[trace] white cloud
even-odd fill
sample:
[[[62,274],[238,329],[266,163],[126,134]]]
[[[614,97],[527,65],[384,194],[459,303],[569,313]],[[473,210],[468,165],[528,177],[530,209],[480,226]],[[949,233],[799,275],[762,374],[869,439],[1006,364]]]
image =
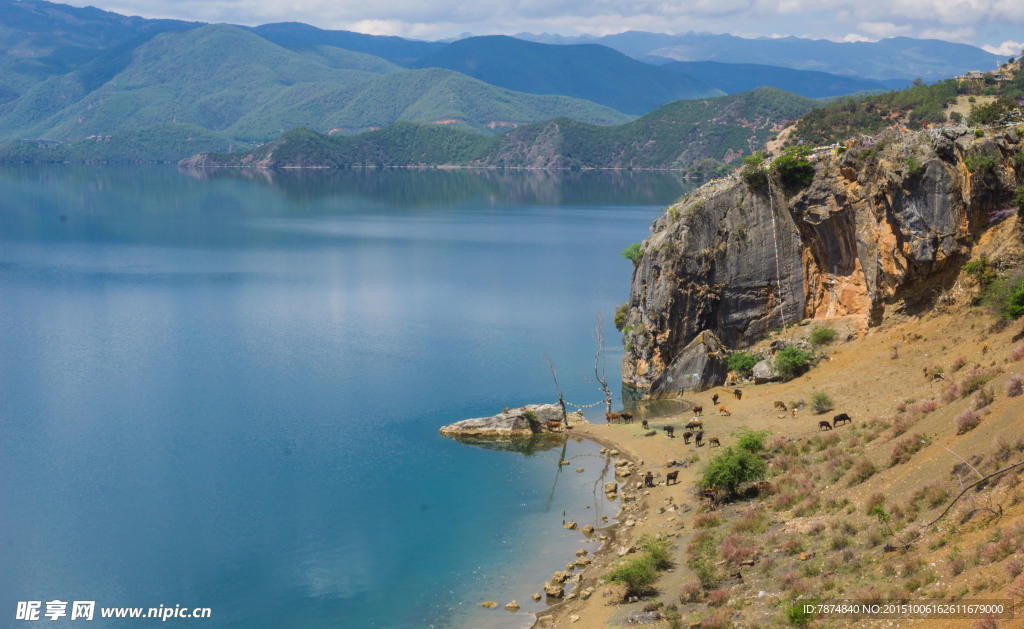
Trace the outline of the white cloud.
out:
[[[1020,42],[1008,40],[998,46],[984,45],[980,47],[987,51],[994,54],[1005,56],[1018,56],[1024,49],[1024,42]]]
[[[908,24],[897,25],[890,22],[862,22],[858,24],[858,29],[863,32],[878,39],[911,34],[912,26]]]
[[[63,0],[79,6],[92,5],[123,14],[254,25],[282,21],[300,21],[320,27],[429,39],[451,38],[465,32],[482,34],[519,32],[604,35],[625,31],[742,33],[764,36],[807,34],[836,41],[865,41],[900,35],[915,37],[927,36],[971,43],[989,43],[989,49],[1003,50],[1024,28],[1024,0],[637,0],[382,0],[375,2],[324,0],[79,0]]]

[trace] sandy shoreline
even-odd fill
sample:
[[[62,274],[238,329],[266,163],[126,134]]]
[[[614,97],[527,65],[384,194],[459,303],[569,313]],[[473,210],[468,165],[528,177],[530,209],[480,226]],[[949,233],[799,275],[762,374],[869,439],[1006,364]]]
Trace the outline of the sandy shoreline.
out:
[[[615,459],[633,462],[637,471],[625,479],[617,478],[623,505],[614,523],[595,532],[607,538],[592,556],[593,562],[581,571],[579,580],[564,600],[538,613],[533,627],[575,626],[580,627],[604,626],[620,615],[624,619],[628,612],[621,603],[621,589],[617,586],[603,583],[601,577],[619,560],[622,549],[629,549],[645,534],[673,538],[688,525],[695,511],[689,490],[693,487],[695,470],[693,466],[667,467],[669,461],[684,461],[689,454],[681,438],[668,439],[660,429],[655,436],[646,437],[640,423],[630,424],[591,424],[574,426],[571,436],[585,439],[620,453]],[[668,416],[650,422],[651,430],[668,423],[679,425],[680,416]],[[655,486],[651,488],[637,488],[647,470],[655,474]],[[666,472],[679,469],[678,482],[668,486],[664,485]],[[581,593],[592,588],[593,594],[583,600]]]

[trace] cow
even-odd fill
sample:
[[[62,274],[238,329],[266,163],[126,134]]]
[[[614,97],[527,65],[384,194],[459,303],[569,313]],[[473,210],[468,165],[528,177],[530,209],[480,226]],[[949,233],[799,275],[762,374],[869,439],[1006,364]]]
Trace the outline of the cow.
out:
[[[647,430],[648,428],[648,420],[645,419],[641,421],[643,430]]]
[[[720,441],[718,437],[711,437],[709,440],[709,447],[711,447],[716,446],[721,447]]]
[[[654,477],[652,472],[648,471],[644,477],[644,487],[654,487]]]
[[[673,483],[678,483],[678,470],[676,470],[671,472],[667,473],[666,478],[666,485]]]
[[[796,418],[797,414],[797,410],[796,408],[792,408],[791,411],[793,419],[794,418]]]
[[[701,415],[703,410],[703,409],[701,405],[696,405],[693,407],[693,411],[695,415]]]
[[[740,400],[742,396],[742,391],[739,389],[734,389],[733,394],[734,392],[735,399]]]
[[[731,416],[731,414],[727,408],[727,407],[723,405],[719,405],[717,410],[720,415]]]
[[[694,440],[695,438],[695,444],[698,448],[702,446],[703,435],[703,431],[700,431],[695,434]]]
[[[820,421],[819,422],[819,431],[823,429],[826,430],[832,430],[833,428],[831,424],[826,420],[822,420]]]
[[[624,423],[631,423],[633,419],[633,413],[629,412],[622,412],[620,415]]]
[[[668,425],[664,427],[667,436],[670,437],[674,438],[674,427],[670,425]]]
[[[718,395],[717,393],[713,395],[712,400],[713,405],[717,405],[718,404],[719,394]]]
[[[689,429],[696,428],[702,428],[702,420],[697,419],[693,418],[684,426]]]
[[[841,423],[847,423],[852,421],[848,414],[844,412],[835,416],[833,420],[833,427],[834,427]]]
[[[774,408],[783,412],[787,412],[787,408],[784,402],[780,401],[775,401],[774,404]]]
[[[694,435],[694,433],[690,431],[685,431],[682,436],[683,436],[684,440],[684,444],[688,445],[690,441],[690,440]]]
[[[547,421],[547,427],[549,431],[555,431],[559,430],[562,426],[562,422],[557,420]]]
[[[616,422],[620,419],[621,415],[618,413],[606,413],[606,423],[610,423],[614,421]]]

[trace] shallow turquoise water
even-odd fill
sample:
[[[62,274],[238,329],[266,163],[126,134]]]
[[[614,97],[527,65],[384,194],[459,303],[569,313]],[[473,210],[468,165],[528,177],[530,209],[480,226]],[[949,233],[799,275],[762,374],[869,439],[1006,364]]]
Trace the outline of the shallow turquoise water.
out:
[[[556,400],[544,356],[552,355],[566,400],[586,405],[601,399],[592,376],[594,319],[602,310],[607,324],[609,379],[618,383],[621,348],[611,324],[613,306],[628,297],[630,264],[619,255],[682,190],[670,177],[650,175],[443,173],[436,172],[292,173],[271,177],[222,174],[204,180],[169,168],[55,168],[0,169],[0,566],[0,613],[12,619],[18,600],[95,600],[98,606],[210,606],[215,621],[173,621],[169,624],[229,627],[516,627],[528,622],[529,596],[585,542],[580,534],[562,529],[563,510],[582,524],[616,512],[599,491],[604,460],[592,443],[568,442],[569,469],[559,468],[560,446],[528,455],[461,445],[436,433],[447,422],[497,413],[502,407]],[[523,604],[518,616],[477,607],[483,599]]]

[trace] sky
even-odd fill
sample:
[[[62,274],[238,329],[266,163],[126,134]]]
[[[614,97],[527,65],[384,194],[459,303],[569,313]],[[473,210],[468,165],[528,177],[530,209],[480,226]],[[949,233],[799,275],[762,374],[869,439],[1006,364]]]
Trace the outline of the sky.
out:
[[[665,33],[705,32],[754,37],[796,36],[839,41],[871,41],[896,36],[940,39],[976,45],[999,55],[1016,56],[1024,46],[1024,0],[497,0],[250,0],[63,0],[65,4],[96,7],[126,15],[248,25],[293,21],[324,28],[429,40],[450,39],[471,35],[534,33],[601,36],[631,30]]]

